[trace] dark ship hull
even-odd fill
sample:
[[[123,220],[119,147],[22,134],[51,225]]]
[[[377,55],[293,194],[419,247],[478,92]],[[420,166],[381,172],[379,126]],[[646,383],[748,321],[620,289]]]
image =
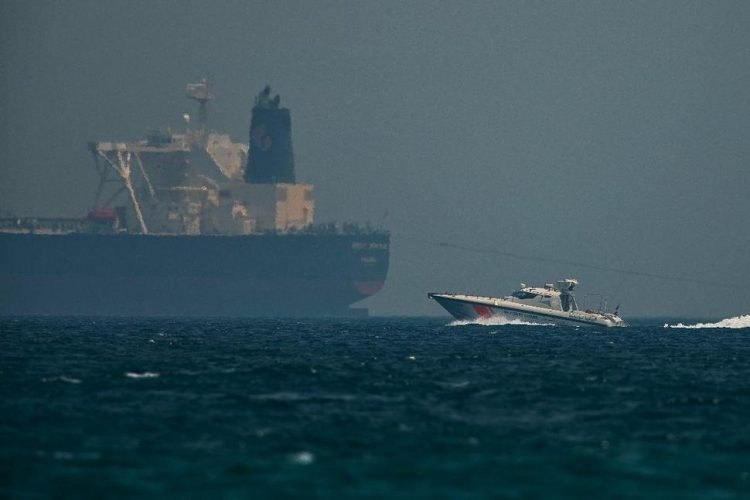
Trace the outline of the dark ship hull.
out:
[[[350,234],[332,230],[291,234],[266,234],[239,236],[105,234],[80,234],[50,235],[27,233],[0,233],[0,314],[11,315],[222,316],[346,316],[367,314],[366,309],[351,309],[350,305],[377,292],[383,285],[388,270],[389,238],[388,233],[356,231]]]

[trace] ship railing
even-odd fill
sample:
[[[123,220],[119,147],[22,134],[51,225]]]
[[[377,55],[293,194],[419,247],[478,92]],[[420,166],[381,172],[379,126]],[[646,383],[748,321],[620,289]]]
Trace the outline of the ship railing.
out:
[[[591,292],[583,295],[583,306],[578,308],[580,310],[586,312],[590,312],[602,314],[606,314],[609,313],[608,308],[608,298],[604,295],[600,293]]]
[[[510,297],[505,296],[501,297],[495,296],[490,296],[473,294],[463,293],[457,293],[454,291],[444,291],[442,292],[429,292],[429,295],[461,295],[474,298],[488,300],[496,300],[500,299],[502,300],[506,300]]]
[[[85,219],[73,218],[53,218],[31,217],[7,217],[5,218],[0,218],[0,231],[5,232],[36,233],[68,233],[84,231],[87,226],[87,222]]]
[[[331,223],[327,224],[316,224],[308,226],[304,228],[295,230],[290,232],[301,234],[335,234],[358,235],[370,235],[377,234],[388,235],[389,231],[382,229],[374,228],[369,225],[363,225],[355,223]]]

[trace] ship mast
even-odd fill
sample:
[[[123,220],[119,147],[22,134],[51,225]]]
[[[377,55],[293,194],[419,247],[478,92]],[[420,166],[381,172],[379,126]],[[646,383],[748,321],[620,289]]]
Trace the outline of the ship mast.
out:
[[[149,230],[144,218],[142,210],[132,182],[131,157],[135,156],[140,171],[146,182],[151,196],[155,196],[155,191],[144,169],[137,150],[133,150],[124,143],[107,143],[103,142],[95,143],[91,142],[88,146],[94,155],[95,165],[100,176],[100,182],[97,192],[95,203],[96,208],[100,207],[99,198],[105,183],[112,182],[109,178],[107,166],[101,166],[98,160],[102,159],[117,173],[123,186],[127,191],[135,212],[138,223],[143,234],[148,234]],[[121,193],[122,189],[116,192],[104,206],[108,205],[111,201]]]
[[[207,133],[207,103],[215,98],[211,82],[206,77],[197,83],[187,84],[186,89],[186,96],[191,99],[197,101],[199,105],[198,124],[198,128],[195,132],[195,139],[199,141],[202,145],[205,141]]]

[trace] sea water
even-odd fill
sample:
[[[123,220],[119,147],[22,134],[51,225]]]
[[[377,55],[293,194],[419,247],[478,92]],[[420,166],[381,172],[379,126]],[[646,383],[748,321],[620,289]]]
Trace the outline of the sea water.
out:
[[[446,318],[334,320],[0,319],[0,498],[160,497],[185,498],[525,498],[534,497],[611,498],[750,498],[750,316],[722,322],[646,320],[626,328],[576,328],[494,321],[482,325],[453,322]]]

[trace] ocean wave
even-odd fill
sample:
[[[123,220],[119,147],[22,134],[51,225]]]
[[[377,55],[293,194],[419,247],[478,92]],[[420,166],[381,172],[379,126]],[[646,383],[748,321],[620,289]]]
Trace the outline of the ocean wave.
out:
[[[137,372],[127,372],[126,371],[125,376],[129,378],[139,379],[144,378],[156,378],[160,376],[160,374],[159,373],[151,372],[135,373]]]
[[[42,378],[42,382],[52,382],[59,381],[74,384],[79,384],[83,381],[81,379],[63,375],[58,377],[48,377]]]
[[[58,451],[51,451],[39,450],[35,452],[36,456],[44,458],[51,458],[55,460],[68,461],[96,461],[101,459],[101,454],[97,452],[80,452]]]
[[[750,315],[741,315],[731,318],[727,318],[715,323],[708,323],[686,324],[680,323],[673,325],[664,323],[664,328],[698,329],[724,328],[729,329],[735,329],[750,328]]]
[[[308,393],[284,392],[278,392],[274,393],[260,394],[250,395],[251,399],[262,401],[300,402],[317,400],[326,401],[354,401],[356,396],[349,394],[330,394]]]
[[[469,320],[455,320],[448,324],[448,326],[463,326],[470,325],[493,326],[518,325],[529,326],[555,326],[550,323],[539,323],[526,321],[518,319],[512,319],[499,315],[494,315],[487,318],[480,318]]]
[[[299,465],[309,465],[315,462],[315,455],[308,451],[299,451],[301,452],[294,453],[289,456],[289,461],[294,464]]]

